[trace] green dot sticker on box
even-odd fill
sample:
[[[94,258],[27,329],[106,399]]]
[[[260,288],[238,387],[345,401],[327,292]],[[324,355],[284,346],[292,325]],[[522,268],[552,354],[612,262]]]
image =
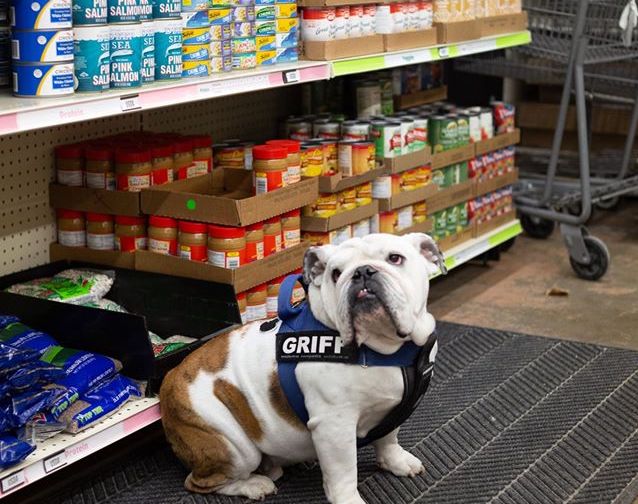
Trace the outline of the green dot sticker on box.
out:
[[[186,206],[188,210],[193,211],[196,209],[196,202],[194,199],[190,199],[186,201]]]

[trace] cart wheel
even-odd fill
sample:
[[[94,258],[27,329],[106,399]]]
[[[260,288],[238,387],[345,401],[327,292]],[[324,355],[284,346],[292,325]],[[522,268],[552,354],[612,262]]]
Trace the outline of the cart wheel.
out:
[[[584,242],[591,259],[590,264],[583,264],[579,263],[570,256],[570,262],[573,269],[580,278],[592,281],[600,279],[607,271],[611,259],[609,251],[603,241],[593,236],[584,236]]]
[[[595,205],[598,208],[602,210],[612,210],[618,205],[620,201],[620,197],[615,197],[611,198],[598,201]]]
[[[506,252],[511,249],[515,242],[516,238],[517,237],[514,237],[504,242],[499,246],[500,250],[500,252]]]
[[[554,221],[549,220],[538,217],[525,214],[522,214],[520,218],[522,226],[526,233],[532,237],[538,239],[547,239],[552,233],[554,231],[555,225]]]

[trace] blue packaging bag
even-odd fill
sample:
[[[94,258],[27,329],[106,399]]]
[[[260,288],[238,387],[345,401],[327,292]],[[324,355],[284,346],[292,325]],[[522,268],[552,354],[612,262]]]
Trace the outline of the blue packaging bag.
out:
[[[26,458],[29,454],[35,450],[35,446],[31,445],[12,436],[7,434],[2,434],[0,437],[0,469],[4,469],[20,462]]]
[[[19,349],[4,343],[0,343],[0,373],[6,369],[10,369],[23,363],[35,360],[39,358],[39,354],[33,351],[26,349]]]
[[[58,344],[52,337],[45,333],[32,329],[18,321],[8,324],[4,327],[0,329],[0,341],[15,348],[23,350],[31,350],[36,352],[40,357],[49,348]]]

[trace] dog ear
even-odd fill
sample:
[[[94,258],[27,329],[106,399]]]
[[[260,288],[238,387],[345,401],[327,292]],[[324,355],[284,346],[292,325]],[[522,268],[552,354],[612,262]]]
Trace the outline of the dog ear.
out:
[[[333,245],[324,245],[322,246],[315,246],[311,247],[305,252],[303,272],[304,282],[308,285],[314,284],[316,286],[320,286],[322,277],[326,267],[329,257],[336,247]]]
[[[411,233],[405,236],[415,247],[417,250],[425,259],[439,268],[442,274],[447,274],[447,270],[444,257],[438,246],[432,237],[424,233]]]

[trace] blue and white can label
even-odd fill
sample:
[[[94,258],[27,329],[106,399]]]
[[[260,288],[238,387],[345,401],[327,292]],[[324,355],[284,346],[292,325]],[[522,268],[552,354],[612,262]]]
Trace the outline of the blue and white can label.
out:
[[[141,68],[142,80],[143,83],[153,82],[155,79],[155,23],[152,21],[142,23],[142,64]]]
[[[209,0],[182,0],[182,12],[190,11],[203,10],[207,10],[209,7]]]
[[[140,0],[108,0],[108,23],[135,23],[141,21],[142,12]]]
[[[72,24],[72,9],[71,0],[12,0],[10,7],[11,26],[16,29],[29,30],[62,29],[71,28]]]
[[[96,92],[109,89],[110,85],[110,31],[108,25],[91,27],[75,27],[74,32],[76,90],[82,92]]]
[[[195,11],[191,12],[182,12],[181,17],[183,21],[183,28],[209,28],[211,24],[209,17],[208,11]]]
[[[141,81],[142,43],[141,28],[141,24],[128,24],[126,25],[114,25],[110,26],[110,58],[111,74],[110,76],[111,88],[121,88],[140,87]]]
[[[181,16],[182,8],[182,4],[181,0],[152,0],[153,10],[153,15],[154,19],[178,18]]]
[[[108,16],[108,5],[107,0],[73,0],[73,23],[74,27],[85,25],[91,25],[106,24]]]
[[[160,80],[179,79],[182,75],[182,30],[183,24],[181,19],[171,20],[159,20],[155,22],[155,79]]]
[[[138,0],[140,7],[140,21],[149,21],[153,19],[153,7],[152,0]]]
[[[12,70],[13,74],[13,91],[16,96],[29,97],[50,97],[68,95],[73,94],[74,89],[73,62],[67,62],[65,63],[14,63]]]
[[[11,47],[13,60],[25,62],[52,62],[73,61],[73,30],[47,31],[22,31],[14,30],[12,34]]]

